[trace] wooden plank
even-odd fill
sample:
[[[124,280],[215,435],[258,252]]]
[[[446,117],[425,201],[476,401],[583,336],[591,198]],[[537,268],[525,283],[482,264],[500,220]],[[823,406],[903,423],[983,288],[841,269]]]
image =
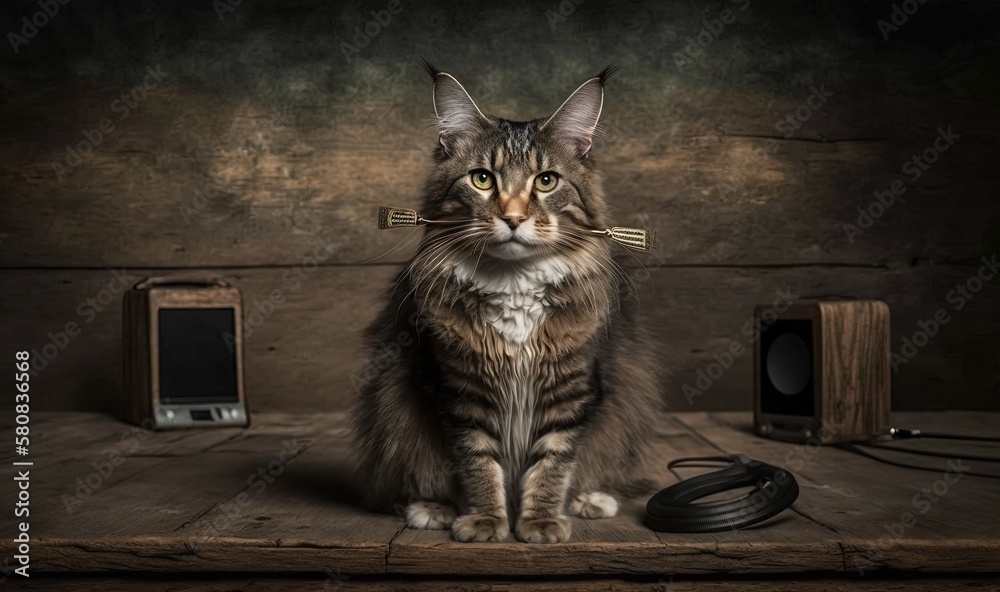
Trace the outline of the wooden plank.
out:
[[[81,412],[68,412],[59,414],[41,413],[31,415],[30,430],[30,458],[42,458],[48,463],[67,459],[95,462],[113,455],[132,456],[177,456],[195,453],[243,433],[242,428],[225,428],[202,430],[184,430],[155,432],[104,414]],[[3,450],[0,454],[0,461],[14,460],[13,450]],[[3,428],[14,427],[5,421],[0,423]]]
[[[904,337],[910,339],[943,307],[950,320],[892,375],[894,409],[998,408],[1000,400],[983,396],[1000,378],[995,362],[1000,342],[1000,283],[990,282],[957,312],[947,294],[976,273],[976,266],[919,266],[887,269],[807,268],[655,268],[630,271],[673,381],[666,400],[673,410],[750,408],[752,388],[752,339],[743,330],[756,304],[771,304],[781,291],[796,300],[821,297],[882,298],[891,306],[892,350],[900,354]],[[242,289],[247,312],[273,310],[270,315],[255,314],[246,338],[247,388],[250,409],[296,411],[345,409],[355,397],[355,382],[364,370],[360,334],[374,316],[395,271],[394,266],[317,268],[298,284],[286,284],[287,269],[215,270]],[[70,322],[78,323],[80,331],[34,380],[32,388],[47,395],[33,403],[38,410],[98,410],[118,413],[120,378],[120,333],[119,301],[115,298],[103,311],[81,316],[79,307],[116,280],[109,271],[6,271],[0,279],[0,298],[7,304],[0,318],[7,331],[0,335],[0,345],[9,349],[41,349]],[[745,352],[705,388],[705,374],[738,343]],[[275,289],[282,290],[282,300],[274,305],[268,300]],[[137,278],[149,271],[136,270],[127,272]]]
[[[452,541],[449,532],[404,530],[392,542],[387,561],[388,573],[424,574],[465,573],[472,575],[574,574],[737,573],[763,573],[797,571],[836,571],[842,569],[842,556],[837,542],[829,540],[831,532],[800,516],[792,516],[771,528],[761,527],[746,531],[705,534],[656,533],[644,525],[644,509],[648,495],[625,502],[620,516],[605,520],[573,520],[573,535],[567,544],[532,546],[513,541],[483,545],[471,545]],[[649,463],[650,477],[662,487],[677,480],[663,468],[668,460],[683,456],[698,456],[716,452],[687,430],[669,419],[668,424],[659,429]]]
[[[181,456],[128,458],[106,487],[113,496],[94,497],[70,515],[53,511],[61,493],[86,464],[70,458],[39,479],[32,506],[44,508],[42,518],[33,521],[33,563],[38,572],[107,571],[206,572],[245,571],[300,573],[481,575],[485,576],[631,574],[731,574],[853,571],[849,560],[878,558],[866,570],[881,568],[946,572],[995,570],[1000,542],[972,508],[992,508],[998,501],[992,489],[967,477],[961,483],[963,516],[941,503],[919,520],[921,528],[885,549],[875,548],[885,516],[898,516],[914,493],[906,474],[881,477],[858,457],[817,457],[846,452],[824,448],[800,470],[787,460],[791,445],[757,439],[747,433],[749,414],[677,414],[658,428],[649,472],[660,486],[675,480],[661,469],[668,458],[739,451],[793,469],[804,492],[792,510],[764,524],[738,532],[707,534],[654,534],[639,521],[644,496],[629,503],[620,517],[601,521],[575,521],[576,535],[569,543],[557,545],[492,544],[474,545],[451,542],[448,532],[403,530],[399,519],[358,510],[358,484],[353,481],[343,414],[263,414],[244,438],[230,439],[201,452]],[[278,471],[271,470],[277,445],[295,436],[302,452]],[[248,481],[264,466],[274,477],[265,485]],[[966,422],[956,414],[947,429],[960,432]],[[912,415],[904,420],[925,421],[927,416]]]
[[[790,470],[798,479],[802,493],[793,508],[803,515],[837,532],[844,549],[845,569],[862,571],[884,569],[939,571],[995,571],[1000,569],[997,552],[1000,542],[995,539],[995,527],[982,519],[983,509],[993,507],[999,500],[992,480],[971,476],[946,475],[947,459],[925,459],[920,465],[938,469],[938,473],[888,466],[833,447],[810,447],[759,438],[752,434],[750,416],[746,413],[691,413],[678,418],[722,451],[737,451]],[[961,425],[949,425],[948,430],[961,432]],[[944,489],[935,495],[934,486]],[[950,485],[943,480],[956,480]],[[994,412],[993,421],[1000,421]]]
[[[577,580],[544,582],[524,580],[441,580],[429,579],[373,580],[341,574],[339,581],[335,572],[326,578],[233,578],[205,580],[140,580],[108,577],[60,579],[32,577],[31,581],[19,582],[18,589],[27,592],[75,592],[84,588],[112,592],[172,592],[180,587],[188,592],[278,592],[291,589],[333,592],[344,588],[369,592],[665,592],[936,592],[996,592],[1000,588],[993,579],[958,578],[912,579],[870,579],[750,580],[723,581],[717,580],[685,580],[680,576],[643,581],[616,579]]]
[[[273,540],[221,537],[199,542],[197,548],[191,547],[183,537],[113,536],[83,539],[39,538],[32,546],[32,565],[39,573],[164,572],[182,573],[231,572],[304,573],[321,572],[327,568],[353,574],[378,574],[384,571],[385,543],[370,541],[346,546],[335,539],[314,542],[307,545],[279,545]],[[0,548],[7,556],[13,556],[13,545],[2,541]]]
[[[254,501],[247,511],[228,514],[228,524],[223,534],[227,537],[271,541],[278,547],[358,549],[378,549],[380,554],[367,569],[380,573],[384,570],[388,544],[403,526],[401,519],[394,515],[373,514],[360,508],[360,484],[356,482],[353,466],[350,462],[350,435],[344,413],[301,416],[318,438],[258,495],[252,495]],[[261,438],[245,438],[229,441],[213,449],[212,453],[252,454],[261,447]],[[197,538],[202,529],[198,523],[189,523],[176,530],[176,536]],[[338,561],[339,552],[327,556],[330,561]],[[339,565],[330,565],[331,569],[347,569]],[[289,435],[302,438],[301,431]]]
[[[158,457],[144,456],[142,448],[134,451],[81,502],[63,510],[62,493],[73,495],[76,478],[96,470],[85,461],[70,457],[53,465],[41,462],[33,470],[33,507],[40,516],[32,520],[33,564],[41,571],[97,571],[129,569],[160,571],[257,570],[261,561],[274,562],[276,570],[292,569],[294,563],[301,571],[335,557],[337,568],[359,573],[383,573],[388,542],[401,526],[394,516],[370,516],[329,493],[353,487],[352,472],[345,466],[347,437],[343,414],[309,415],[259,414],[252,425],[235,438],[222,438],[207,446],[203,435],[214,430],[191,430],[150,434],[151,446],[162,449]],[[316,457],[307,462],[299,458],[316,442],[324,442]],[[69,446],[74,432],[64,429],[54,446]],[[77,414],[78,431],[86,430],[91,423]],[[118,438],[105,431],[106,445],[113,446]],[[177,443],[172,451],[167,437]]]
[[[60,184],[51,165],[108,115],[112,102],[145,75],[141,49],[124,52],[108,40],[99,74],[65,79],[52,56],[71,55],[78,31],[50,36],[49,42],[65,50],[20,56],[0,118],[10,141],[0,148],[0,177],[9,191],[0,210],[12,247],[0,250],[0,266],[214,266],[294,264],[324,238],[337,245],[336,262],[357,262],[380,253],[393,239],[370,231],[374,208],[390,195],[402,205],[414,204],[433,143],[425,121],[431,114],[429,81],[408,57],[420,46],[441,55],[487,111],[521,119],[549,114],[581,80],[615,55],[624,69],[610,84],[603,122],[610,136],[594,154],[603,161],[616,223],[649,222],[661,232],[670,260],[683,263],[860,262],[963,259],[985,251],[995,234],[996,212],[990,207],[990,172],[982,167],[996,137],[991,76],[997,50],[984,47],[956,58],[912,42],[888,45],[873,25],[881,17],[871,8],[798,6],[777,11],[763,5],[751,7],[690,64],[678,64],[676,56],[711,16],[697,3],[637,4],[611,17],[586,6],[552,30],[541,16],[534,27],[512,26],[521,10],[490,8],[494,22],[511,22],[509,43],[520,51],[501,56],[472,27],[428,41],[427,30],[441,30],[440,14],[467,15],[466,5],[448,1],[437,10],[411,11],[400,17],[410,23],[366,49],[363,60],[323,59],[323,68],[302,68],[302,49],[274,40],[253,76],[244,73],[229,36],[246,37],[248,25],[237,18],[201,32],[199,52],[163,52],[161,44],[144,49],[171,74]],[[951,125],[963,137],[854,245],[841,227],[893,180],[907,180],[902,164],[931,144],[938,127]],[[292,34],[337,55],[337,42],[350,42],[353,24],[371,17],[348,6],[310,7],[330,17],[294,20],[275,7],[257,7],[253,23],[267,22],[278,40]],[[548,56],[550,45],[584,38],[595,40],[557,67],[525,68],[524,55]],[[777,124],[806,105],[816,86],[833,94],[787,135]],[[102,19],[101,39],[129,38],[138,24],[126,17]],[[187,7],[157,22],[168,30],[213,14]],[[775,39],[771,30],[805,31],[820,18],[839,23],[803,39]],[[197,204],[194,192],[220,186],[186,222],[180,208]],[[781,149],[761,162],[750,154],[775,139]],[[311,29],[312,22],[341,22],[340,32]],[[295,71],[296,83],[261,84],[260,79],[284,80]],[[857,43],[845,48],[840,29],[850,30]],[[982,5],[973,14],[978,22],[991,8]],[[947,30],[931,36],[948,47]],[[736,180],[740,191],[722,190]]]
[[[65,152],[65,143],[50,151],[17,149],[29,139],[10,145],[0,176],[12,190],[4,231],[11,247],[0,251],[1,267],[183,266],[298,265],[315,253],[322,263],[356,264],[384,254],[403,234],[376,230],[375,215],[379,205],[417,206],[421,183],[432,165],[424,150],[433,143],[416,114],[399,127],[380,122],[374,135],[362,107],[354,107],[335,125],[282,127],[263,153],[248,155],[242,147],[266,130],[268,120],[279,116],[235,104],[224,111],[205,107],[217,98],[194,95],[177,105],[158,105],[156,97],[149,99],[150,109],[132,131],[111,137],[99,153],[63,183],[52,176],[51,162]],[[703,106],[661,114],[661,103],[609,105],[619,139],[597,150],[614,224],[650,226],[661,236],[663,262],[678,264],[812,263],[904,263],[916,258],[950,262],[977,256],[991,247],[987,238],[996,224],[988,177],[969,166],[987,157],[989,146],[971,127],[962,128],[963,142],[914,183],[899,170],[908,156],[926,149],[936,137],[933,126],[923,137],[834,142],[788,140],[766,128],[783,114],[764,110],[732,124],[740,131],[717,131],[718,123],[699,119]],[[858,224],[858,206],[867,208],[894,180],[906,184],[907,193],[859,237],[848,236],[844,224]],[[53,121],[53,104],[42,111],[18,104],[7,107],[7,118],[38,115],[34,131],[79,128],[73,121]],[[753,101],[793,109],[809,95],[798,97],[766,95]],[[718,111],[730,109],[729,90],[696,97]],[[171,120],[184,120],[198,139],[165,132]],[[292,119],[333,119],[334,113],[291,113]],[[79,89],[54,89],[56,106]],[[379,138],[368,150],[349,139],[364,136]],[[123,234],[101,233],[106,226],[125,229]],[[389,255],[387,261],[401,261],[409,251]],[[229,130],[221,134],[197,132],[220,127]],[[89,100],[100,106],[101,96]]]
[[[178,454],[126,457],[114,468],[107,483],[98,486],[97,491],[71,512],[47,512],[33,522],[35,535],[44,538],[84,538],[93,533],[111,536],[162,534],[173,532],[188,524],[194,524],[212,532],[211,536],[223,536],[224,532],[215,532],[211,518],[218,517],[217,505],[229,503],[223,510],[232,509],[241,511],[269,487],[266,477],[272,480],[304,450],[322,435],[315,429],[301,429],[295,434],[266,434],[266,430],[255,426],[244,431],[244,438],[253,442],[253,446],[243,447],[236,446],[230,451],[212,449],[212,444],[224,443],[228,438],[215,437],[215,442],[206,441],[200,431],[154,433],[147,436],[154,445],[169,449],[169,441],[179,441]],[[72,492],[78,484],[74,478],[106,470],[110,453],[118,443],[116,435],[108,438],[107,449],[92,461],[69,458],[54,466],[51,474],[45,474],[47,468],[42,459],[38,462],[44,501],[47,486],[56,491]],[[141,455],[145,452],[140,442],[136,449],[124,448],[119,451]],[[230,523],[230,515],[223,515],[219,522]],[[71,446],[72,438],[59,443],[64,447]],[[240,505],[230,503],[239,496]],[[53,495],[49,502],[60,502]]]

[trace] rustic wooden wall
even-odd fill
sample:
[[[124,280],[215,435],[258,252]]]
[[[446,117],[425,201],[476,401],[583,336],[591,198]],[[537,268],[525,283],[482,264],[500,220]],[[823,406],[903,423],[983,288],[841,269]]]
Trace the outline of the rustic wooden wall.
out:
[[[201,0],[170,2],[67,3],[24,44],[2,50],[0,253],[0,352],[40,348],[52,340],[65,345],[34,379],[35,405],[50,410],[114,410],[120,399],[120,291],[129,276],[185,271],[217,273],[243,289],[248,311],[259,305],[267,314],[246,341],[249,397],[257,409],[292,410],[341,408],[352,399],[352,380],[362,368],[357,333],[373,315],[388,279],[410,251],[406,246],[369,264],[403,237],[373,230],[378,204],[413,205],[429,163],[430,83],[416,62],[422,56],[459,77],[484,109],[512,118],[539,117],[552,111],[584,79],[613,61],[623,67],[609,88],[603,120],[606,134],[595,149],[618,225],[651,226],[659,233],[660,252],[637,260],[632,269],[675,382],[667,398],[675,409],[749,409],[752,355],[741,355],[699,395],[683,395],[734,342],[751,345],[741,330],[755,306],[786,292],[795,297],[883,298],[891,305],[894,351],[941,307],[950,319],[893,377],[895,409],[999,408],[1000,278],[995,278],[956,312],[947,295],[1000,249],[996,172],[997,10],[988,2],[925,4],[885,38],[877,23],[894,13],[890,2],[772,2],[763,0],[647,2],[559,1],[511,4],[372,0],[363,2]],[[857,236],[844,230],[893,183],[906,190]],[[932,146],[941,128],[959,135],[917,179],[907,160]],[[392,9],[391,21],[362,47],[347,48],[376,11]],[[5,31],[19,31],[37,3],[4,2]],[[151,67],[161,80],[125,113],[120,96],[142,82]],[[70,168],[66,151],[88,137],[97,145]],[[285,296],[271,309],[265,302],[276,288]],[[76,323],[80,334],[62,339],[66,323]],[[703,49],[691,42],[706,25],[719,31],[702,33]]]

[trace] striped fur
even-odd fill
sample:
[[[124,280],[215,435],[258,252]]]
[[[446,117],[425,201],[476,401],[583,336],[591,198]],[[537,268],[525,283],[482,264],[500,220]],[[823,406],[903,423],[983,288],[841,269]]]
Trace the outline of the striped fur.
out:
[[[385,308],[367,334],[374,348],[395,353],[363,386],[353,415],[358,460],[367,503],[376,510],[407,502],[407,521],[413,528],[449,528],[460,541],[498,541],[513,531],[520,541],[563,542],[571,535],[567,513],[590,519],[617,513],[617,496],[635,495],[648,485],[636,478],[646,440],[661,408],[655,351],[641,330],[627,276],[611,255],[610,246],[586,230],[607,227],[600,183],[589,153],[602,104],[606,72],[582,85],[549,119],[515,123],[484,115],[453,76],[432,71],[440,136],[435,168],[425,187],[423,212],[429,219],[452,219],[455,225],[430,225],[413,260],[399,273]]]

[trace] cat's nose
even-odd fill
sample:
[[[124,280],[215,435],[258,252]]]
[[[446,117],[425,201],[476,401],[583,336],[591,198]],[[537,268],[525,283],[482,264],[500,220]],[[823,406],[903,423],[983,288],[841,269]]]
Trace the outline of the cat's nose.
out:
[[[510,214],[505,214],[500,216],[501,219],[504,220],[511,229],[514,230],[523,222],[527,220],[527,216],[519,213],[512,213]]]

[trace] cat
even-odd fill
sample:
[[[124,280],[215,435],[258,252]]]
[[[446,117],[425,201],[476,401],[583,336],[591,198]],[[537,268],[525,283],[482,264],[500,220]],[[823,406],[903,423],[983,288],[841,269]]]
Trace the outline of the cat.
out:
[[[433,170],[425,184],[422,215],[451,224],[430,223],[414,258],[399,274],[384,309],[366,333],[370,344],[386,351],[374,366],[380,369],[360,386],[358,402],[352,413],[357,461],[368,507],[382,510],[404,499],[408,527],[451,530],[455,540],[467,542],[503,541],[513,532],[518,540],[530,543],[560,543],[571,537],[570,515],[588,519],[616,516],[620,499],[648,490],[650,483],[639,477],[645,447],[662,405],[658,369],[662,364],[636,316],[637,302],[624,269],[613,261],[611,241],[587,231],[606,228],[606,205],[590,153],[612,67],[583,83],[552,116],[523,123],[485,115],[455,77],[424,64],[434,81],[433,100],[438,135]]]

